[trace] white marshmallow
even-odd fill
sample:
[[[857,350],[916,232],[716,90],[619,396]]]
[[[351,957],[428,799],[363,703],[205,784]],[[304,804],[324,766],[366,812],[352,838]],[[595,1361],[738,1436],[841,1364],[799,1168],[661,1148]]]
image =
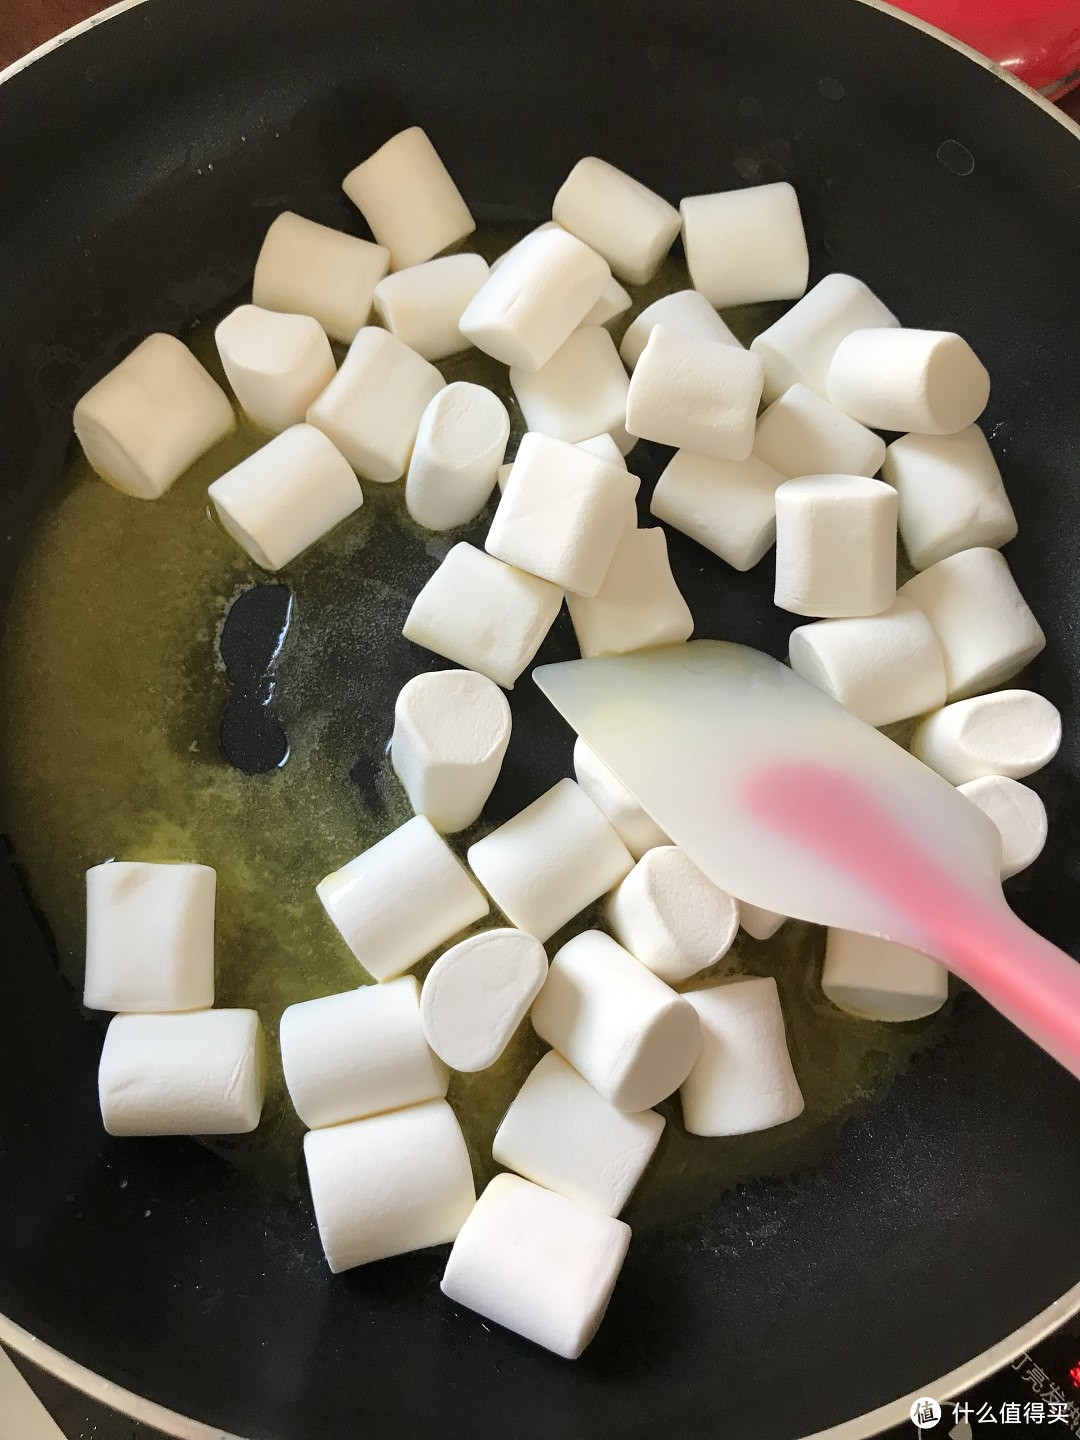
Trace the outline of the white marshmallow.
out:
[[[808,475],[837,474],[873,476],[882,466],[886,449],[882,439],[800,384],[794,384],[765,410],[758,421],[754,449],[756,457],[790,479]]]
[[[455,545],[415,598],[402,631],[405,638],[427,648],[510,689],[534,657],[561,608],[563,593],[556,585],[504,563],[465,543]]]
[[[235,428],[236,418],[228,398],[186,346],[169,334],[152,334],[81,397],[74,409],[74,431],[93,470],[117,490],[140,499],[158,499],[186,469]]]
[[[216,1009],[174,1014],[118,1014],[108,1026],[99,1066],[99,1099],[105,1131],[114,1136],[217,1135],[249,1133],[257,1127],[261,1113],[264,1083],[263,1040],[257,1012],[247,1009]]]
[[[349,463],[327,436],[309,424],[297,424],[282,432],[211,484],[208,491],[222,525],[256,563],[271,572],[281,569],[363,505],[363,493]]]
[[[897,489],[899,502],[899,529],[910,561],[918,570],[965,549],[983,546],[997,549],[1017,534],[1017,522],[986,438],[978,427],[970,426],[950,436],[905,435],[888,446],[881,477]]]
[[[651,280],[678,235],[681,222],[679,212],[651,190],[616,167],[596,157],[586,157],[577,162],[555,196],[552,209],[553,220],[603,256],[616,276],[636,286]]]
[[[700,1017],[701,1043],[699,1056],[680,1090],[684,1125],[688,1133],[709,1136],[730,1136],[756,1132],[786,1123],[802,1113],[805,1103],[789,1057],[783,1016],[775,980],[770,976],[729,978],[702,989],[686,992],[684,998]]]
[[[558,227],[535,231],[506,253],[466,309],[460,323],[461,332],[480,349],[507,364],[524,369],[536,369],[545,364],[584,319],[602,295],[612,276],[607,263],[594,251]]]
[[[788,917],[777,912],[751,905],[744,901],[738,901],[741,928],[756,941],[764,941],[772,938],[786,921]]]
[[[809,262],[807,247],[797,196],[790,183],[780,182],[730,191],[684,198],[681,203],[683,242],[693,286],[718,308],[765,301],[799,298],[806,290]]]
[[[341,187],[363,215],[377,241],[389,251],[391,267],[396,271],[423,263],[476,230],[475,222],[460,192],[425,132],[415,125],[396,134],[346,176]]]
[[[533,236],[551,231],[565,233],[564,228],[552,219],[539,225],[527,232],[524,236],[491,262],[490,269],[492,273],[500,268],[510,257],[514,256],[521,246]]]
[[[648,851],[607,900],[606,917],[616,938],[634,957],[672,986],[717,963],[729,950],[739,929],[739,905],[731,896],[711,883],[681,850],[668,844]]]
[[[512,469],[512,462],[506,462],[499,466],[497,472],[497,484],[500,494],[505,490],[506,483]]]
[[[661,473],[650,500],[651,513],[712,551],[735,569],[744,572],[757,564],[774,544],[776,528],[775,492],[785,478],[753,454],[743,461],[730,461],[679,449]]]
[[[258,257],[253,278],[253,304],[265,309],[314,317],[332,340],[348,345],[370,318],[375,286],[387,273],[390,257],[386,248],[285,211],[269,227]]]
[[[214,1003],[214,936],[216,872],[206,865],[112,861],[89,868],[86,873],[87,929],[83,1004],[91,1010],[152,1012],[197,1010]]]
[[[576,330],[543,366],[534,370],[510,369],[510,382],[529,430],[574,443],[605,432],[622,436],[626,450],[631,446],[625,430],[628,378],[609,332],[597,326],[583,326]]]
[[[431,671],[414,677],[400,690],[395,706],[395,721],[390,753],[392,765],[404,787],[415,813],[426,816],[438,832],[452,833],[468,828],[479,816],[499,775],[511,734],[511,707],[499,687],[484,675],[468,670]]]
[[[923,1018],[940,1009],[948,996],[948,971],[943,965],[927,956],[886,939],[837,929],[828,929],[821,991],[839,1009],[860,1018],[888,1022],[901,1022]]]
[[[302,421],[308,407],[337,373],[331,345],[320,323],[309,316],[279,313],[251,305],[241,305],[215,327],[215,341],[225,374],[241,407],[255,424],[276,433]]]
[[[413,976],[290,1005],[280,1019],[280,1045],[284,1076],[294,1108],[306,1126],[315,1129],[446,1096],[449,1072],[429,1047],[420,1024],[420,986]]]
[[[513,924],[544,941],[621,880],[633,866],[633,859],[601,811],[574,781],[563,779],[516,815],[468,849],[468,863],[493,900]]]
[[[307,422],[326,433],[361,476],[377,483],[391,483],[406,472],[424,410],[446,383],[437,369],[392,335],[378,327],[365,327],[358,332],[333,380],[308,409]]]
[[[357,959],[376,980],[389,980],[406,971],[420,959],[489,912],[487,900],[427,818],[417,815],[316,885],[316,891],[328,915]]]
[[[657,1146],[666,1121],[653,1109],[627,1115],[604,1100],[556,1051],[550,1051],[539,1061],[510,1105],[496,1133],[492,1149],[493,1159],[529,1180],[576,1202],[616,1216],[622,1211]]]
[[[832,617],[877,615],[893,606],[896,595],[896,493],[886,483],[856,475],[811,475],[782,484],[776,491],[776,605],[799,615]]]
[[[627,327],[620,345],[620,356],[628,369],[634,370],[653,329],[658,323],[701,340],[709,340],[741,348],[741,343],[707,299],[696,290],[684,290],[664,295],[644,308]]]
[[[694,618],[674,579],[669,562],[666,536],[660,528],[635,529],[628,526],[621,536],[598,593],[590,598],[570,594],[566,599],[582,656],[591,657],[678,643],[689,639],[694,627]]]
[[[1044,697],[1028,690],[1008,689],[955,702],[927,716],[916,729],[910,743],[911,752],[955,785],[994,774],[1021,780],[1050,762],[1059,749],[1062,733],[1061,717],[1056,707]]]
[[[1044,648],[1046,638],[1018,589],[1005,559],[995,550],[979,546],[945,558],[910,579],[898,592],[918,605],[927,616],[936,633],[944,655],[949,700],[965,698],[1009,680]]]
[[[890,608],[874,616],[828,619],[794,629],[789,639],[789,661],[793,670],[840,702],[855,715],[874,726],[887,725],[942,706],[946,691],[944,660],[936,634],[924,614],[910,600],[898,595]]]
[[[444,1100],[434,1101],[310,1132],[304,1138],[304,1155],[319,1234],[330,1270],[335,1274],[374,1261],[452,1241],[473,1208],[475,1189],[466,1145],[453,1111]]]
[[[592,1339],[603,1318],[628,1249],[631,1231],[625,1223],[513,1175],[499,1174],[491,1181],[462,1227],[448,1261],[441,1288],[448,1298],[567,1359],[577,1359]]]
[[[609,433],[599,433],[574,443],[577,447],[619,468],[627,469],[626,460],[617,443]]]
[[[510,419],[505,406],[489,388],[467,382],[453,382],[437,392],[422,414],[408,471],[405,495],[409,514],[418,523],[431,530],[444,531],[465,524],[479,514],[495,489],[497,470],[503,458],[510,432]]]
[[[652,847],[670,844],[670,840],[641,807],[631,793],[579,735],[575,743],[573,760],[576,779],[581,788],[605,816],[636,861]]]
[[[489,267],[480,255],[463,253],[433,260],[386,275],[374,289],[374,309],[388,330],[424,358],[435,362],[470,348],[470,343],[460,332],[460,321],[465,309],[488,277]]]
[[[606,325],[630,308],[633,302],[631,296],[618,281],[613,278],[606,285],[599,298],[582,321],[582,326],[595,326]]]
[[[1031,865],[1041,853],[1045,845],[1048,832],[1048,819],[1043,801],[1032,789],[1009,777],[992,775],[965,782],[958,787],[994,824],[1000,833],[1002,846],[1001,879],[1007,879]]]
[[[730,460],[746,460],[754,446],[755,422],[764,382],[761,359],[738,347],[692,336],[661,323],[654,325],[631,378],[627,395],[626,428],[630,435]]]
[[[952,434],[972,424],[984,410],[990,394],[990,376],[967,342],[954,333],[896,328],[854,330],[839,343],[829,367],[829,401],[866,426],[928,434]]]
[[[491,1066],[502,1054],[546,979],[548,964],[542,943],[519,929],[498,928],[466,938],[439,957],[425,979],[420,1003],[423,1031],[429,1045],[445,1063],[460,1072],[473,1073]]]

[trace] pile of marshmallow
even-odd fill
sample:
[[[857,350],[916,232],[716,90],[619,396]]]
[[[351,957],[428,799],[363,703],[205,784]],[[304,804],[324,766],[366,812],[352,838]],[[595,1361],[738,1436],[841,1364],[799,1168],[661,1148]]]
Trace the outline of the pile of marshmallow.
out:
[[[440,533],[472,522],[500,490],[483,548],[456,543],[413,601],[403,635],[461,668],[418,674],[397,696],[391,758],[415,816],[316,887],[344,942],[378,984],[290,1006],[280,1021],[281,1064],[298,1116],[319,1233],[332,1271],[453,1241],[442,1289],[452,1299],[566,1357],[579,1355],[599,1325],[630,1242],[621,1214],[666,1124],[654,1107],[678,1090],[688,1132],[727,1137],[786,1123],[803,1111],[774,979],[700,976],[723,960],[740,927],[765,940],[785,921],[721,891],[663,834],[609,769],[579,739],[574,773],[457,857],[445,839],[478,821],[511,739],[506,690],[527,670],[565,599],[582,655],[601,656],[687,640],[694,621],[670,569],[664,530],[637,526],[637,482],[624,458],[639,437],[676,448],[651,497],[651,514],[744,571],[775,547],[777,605],[810,621],[791,634],[790,665],[875,727],[918,717],[912,750],[981,806],[1001,831],[1003,877],[1032,862],[1046,837],[1046,811],[1022,780],[1056,753],[1061,721],[1050,702],[1026,690],[996,690],[1043,648],[1043,636],[999,551],[1017,527],[989,446],[975,423],[990,394],[986,368],[957,334],[905,329],[860,280],[832,273],[807,293],[808,255],[797,198],[787,183],[685,198],[679,210],[616,168],[592,157],[573,167],[544,223],[490,265],[473,253],[441,254],[476,228],[464,200],[424,132],[396,135],[343,181],[375,237],[374,244],[286,212],[270,226],[256,264],[252,297],[216,328],[221,364],[242,410],[274,437],[208,488],[220,522],[263,569],[282,568],[362,505],[361,484],[399,481],[413,522]],[[87,1005],[114,1011],[100,1066],[101,1110],[111,1133],[229,1133],[254,1128],[262,1101],[257,1018],[213,1009],[213,872],[203,867],[111,863],[88,872]],[[155,334],[96,385],[75,408],[75,428],[93,468],[127,494],[155,498],[235,425],[231,402],[180,341]],[[935,962],[886,941],[830,930],[822,988],[840,1009],[889,1022],[930,1015],[947,997],[947,973]],[[474,1074],[496,1063],[526,1015],[550,1049],[525,1081],[494,1136],[492,1158],[505,1168],[477,1200],[467,1146],[447,1098],[450,1070]],[[473,345],[503,364],[528,429],[508,465],[509,416],[501,398],[480,384],[445,382],[435,363]],[[617,346],[607,328],[657,270],[680,230],[692,285],[641,309]],[[798,302],[744,349],[717,309],[779,299]],[[598,900],[608,929],[576,933],[548,960],[544,944]],[[897,590],[897,533],[917,574]],[[508,925],[475,930],[495,905]],[[408,971],[439,951],[421,986]],[[349,346],[339,368],[330,341]]]

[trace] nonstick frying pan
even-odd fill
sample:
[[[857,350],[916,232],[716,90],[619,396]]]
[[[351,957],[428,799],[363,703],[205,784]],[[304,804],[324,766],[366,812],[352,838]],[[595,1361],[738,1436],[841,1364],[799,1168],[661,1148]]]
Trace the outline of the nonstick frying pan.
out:
[[[541,220],[571,162],[593,152],[627,168],[671,198],[749,181],[788,178],[799,188],[812,249],[813,279],[834,268],[859,274],[912,322],[963,331],[990,367],[995,389],[985,418],[1021,523],[1008,556],[1050,639],[1031,680],[1065,711],[1062,755],[1036,783],[1051,812],[1051,843],[1041,862],[1009,887],[1019,913],[1064,948],[1080,954],[1078,771],[1080,512],[1076,362],[1080,332],[1080,145],[1074,128],[988,65],[893,12],[854,0],[652,0],[421,4],[414,0],[149,0],[81,33],[0,85],[0,573],[6,598],[32,519],[62,472],[75,398],[145,332],[183,329],[242,291],[269,218],[282,207],[355,229],[338,184],[348,168],[404,123],[425,125],[480,218],[522,224]],[[694,1215],[639,1226],[608,1320],[583,1360],[573,1366],[480,1324],[439,1297],[443,1253],[427,1252],[335,1279],[325,1271],[306,1201],[263,1186],[193,1143],[108,1141],[96,1115],[94,1075],[100,1038],[52,958],[11,848],[0,870],[0,1337],[178,1435],[231,1434],[262,1440],[333,1440],[352,1435],[587,1440],[646,1435],[786,1440],[840,1425],[837,1435],[862,1436],[906,1414],[906,1403],[869,1414],[955,1370],[958,1388],[1080,1303],[1080,1087],[971,994],[958,998],[942,1042],[919,1055],[876,1106],[853,1114],[815,1166],[727,1190]],[[769,565],[745,578],[676,541],[676,566],[710,631],[783,654],[790,621],[771,608]],[[499,804],[506,814],[566,771],[567,738],[519,686],[537,742]],[[646,491],[663,458],[640,450]],[[542,658],[572,653],[562,630]]]

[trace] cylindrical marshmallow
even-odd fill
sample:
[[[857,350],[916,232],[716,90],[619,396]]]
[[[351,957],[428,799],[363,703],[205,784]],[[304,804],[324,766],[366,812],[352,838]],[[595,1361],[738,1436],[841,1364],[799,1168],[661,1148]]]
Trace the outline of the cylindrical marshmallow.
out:
[[[899,591],[923,610],[937,634],[944,657],[949,700],[960,699],[994,687],[1015,675],[1045,647],[1045,636],[1015,584],[1006,559],[995,549],[978,547],[947,557],[913,577]]]
[[[775,980],[770,977],[736,977],[684,995],[701,1020],[700,1055],[680,1089],[684,1125],[688,1133],[709,1136],[732,1136],[764,1130],[796,1118],[804,1110],[804,1100],[790,1060],[783,1017]]]
[[[669,845],[670,840],[641,807],[630,792],[582,738],[578,737],[574,745],[573,759],[575,774],[579,786],[603,813],[635,860],[656,846]]]
[[[660,475],[650,502],[651,513],[712,551],[736,570],[745,571],[757,564],[774,544],[776,528],[775,493],[785,478],[753,454],[743,461],[727,461],[679,449]]]
[[[598,157],[586,157],[577,162],[555,196],[552,209],[553,220],[599,253],[609,264],[614,274],[631,284],[640,285],[651,279],[679,233],[681,221],[679,212],[649,188]]]
[[[758,422],[754,447],[754,455],[787,478],[826,474],[875,475],[882,465],[886,453],[885,441],[800,384],[793,384],[764,411]]]
[[[470,347],[470,343],[460,332],[460,321],[465,309],[488,277],[489,267],[480,255],[463,253],[433,260],[389,274],[376,285],[374,293],[375,310],[388,330],[428,361],[436,362]]]
[[[330,339],[348,345],[370,318],[375,285],[386,275],[390,260],[388,249],[286,211],[274,221],[267,232],[255,268],[252,293],[254,305],[270,310],[311,316],[321,324]]]
[[[578,913],[617,884],[632,868],[634,861],[606,817],[575,782],[565,778],[516,815],[468,849],[468,863],[493,900],[514,925],[545,941]]]
[[[211,484],[208,493],[223,527],[258,565],[271,572],[278,571],[363,505],[363,493],[348,461],[323,432],[306,423],[291,426]]]
[[[829,367],[829,401],[864,425],[880,429],[937,435],[953,434],[972,424],[984,410],[990,393],[989,374],[966,341],[954,333],[898,328],[854,330],[839,343]]]
[[[993,822],[1000,834],[1002,848],[1001,879],[1007,879],[1031,865],[1041,853],[1045,845],[1048,832],[1047,814],[1042,800],[1034,790],[1009,777],[993,775],[968,781],[957,787]]]
[[[454,833],[470,826],[479,816],[498,777],[511,735],[511,711],[504,694],[492,680],[471,670],[432,671],[414,677],[400,690],[395,706],[395,721],[390,753],[392,765],[406,791],[415,814],[426,816],[440,833]]]
[[[772,300],[794,299],[803,295],[808,280],[809,258],[798,200],[793,187],[784,181],[731,191],[684,198],[680,205],[684,248],[693,286],[718,308]]]
[[[628,525],[622,533],[598,593],[591,597],[569,594],[567,604],[581,653],[585,658],[680,643],[690,638],[695,620],[674,578],[668,556],[666,535],[659,527],[636,529]]]
[[[511,367],[509,379],[529,430],[574,443],[605,432],[622,437],[626,450],[631,446],[625,430],[628,378],[611,336],[604,328],[584,325],[573,332],[546,363],[534,371]]]
[[[304,1154],[317,1225],[329,1268],[334,1274],[373,1261],[453,1241],[473,1206],[475,1190],[467,1149],[455,1114],[442,1099],[306,1133]]]
[[[308,407],[336,374],[336,365],[329,341],[320,323],[310,316],[279,313],[251,305],[241,305],[216,326],[215,340],[225,374],[241,407],[257,425],[276,433],[303,421]]]
[[[99,1067],[99,1100],[105,1130],[114,1136],[217,1135],[249,1133],[257,1127],[261,1114],[264,1080],[263,1043],[258,1013],[247,1009],[216,1009],[174,1014],[128,1014],[115,1016],[107,1030]]]
[[[159,1012],[197,1010],[214,1003],[214,942],[216,871],[205,865],[111,861],[86,870],[86,956],[83,1003],[90,1009],[117,1012]]]
[[[746,460],[755,444],[755,422],[764,382],[761,359],[737,346],[698,338],[660,323],[654,325],[631,378],[627,395],[626,427],[630,435],[729,460]]]
[[[681,1085],[697,1059],[700,1041],[698,1019],[693,1007],[613,939],[599,931],[588,930],[569,941],[554,956],[546,982],[532,1008],[532,1022],[538,1034],[558,1051],[610,1104],[623,1111],[634,1112],[652,1108]]]
[[[466,938],[439,957],[425,978],[420,1004],[422,1030],[433,1051],[448,1065],[459,1072],[472,1073],[488,1068],[498,1059],[531,1006],[547,976],[548,965],[544,946],[534,937],[518,929],[497,928]]]
[[[566,233],[553,219],[542,223],[527,232],[520,240],[509,246],[507,250],[492,260],[489,270],[493,272],[500,268],[507,260],[514,256],[521,246],[533,236],[538,234],[552,231]]]
[[[414,977],[406,976],[396,980],[290,1005],[280,1016],[280,1049],[285,1080],[295,1111],[307,1127],[315,1129],[446,1096],[449,1080],[447,1069],[425,1041],[420,1015],[420,986]]]
[[[1046,765],[1057,754],[1062,734],[1061,716],[1056,707],[1043,696],[1024,689],[1009,689],[954,702],[925,717],[913,734],[910,746],[912,753],[956,786],[988,775],[999,775],[1022,779]]]
[[[890,608],[874,616],[822,620],[793,630],[788,642],[791,668],[872,726],[883,726],[942,706],[946,691],[944,662],[937,637],[925,615],[909,600],[899,595]]]
[[[857,475],[838,474],[809,476],[784,483],[776,490],[776,560],[775,605],[799,615],[833,617],[877,615],[893,606],[896,596],[896,493],[886,483]]]
[[[417,815],[318,884],[315,889],[328,915],[359,962],[378,980],[387,980],[403,973],[420,959],[489,912],[487,900],[427,818]]]
[[[786,921],[788,917],[777,912],[751,905],[745,901],[739,901],[740,924],[742,929],[755,940],[764,941],[772,938]]]
[[[629,324],[620,343],[619,353],[628,370],[634,370],[655,325],[662,323],[672,329],[702,340],[710,340],[741,348],[741,343],[707,299],[697,291],[692,289],[674,292],[663,296],[644,308]]]
[[[447,1298],[567,1359],[577,1359],[592,1339],[603,1319],[628,1248],[631,1231],[623,1222],[513,1175],[499,1174],[491,1181],[460,1230],[440,1286]]]
[[[609,897],[605,915],[616,938],[634,957],[672,986],[718,962],[731,947],[739,928],[739,905],[730,895],[714,886],[679,848],[669,845],[650,849]]]
[[[582,326],[596,326],[605,325],[630,308],[633,302],[630,294],[613,277],[605,287],[598,299],[582,321]]]
[[[346,176],[341,187],[363,215],[377,241],[389,251],[391,266],[395,271],[423,263],[474,231],[476,223],[459,191],[426,133],[415,125],[396,134]]]
[[[504,404],[490,389],[468,382],[455,382],[438,391],[422,413],[406,481],[406,505],[411,518],[430,530],[445,531],[465,524],[479,514],[495,489],[498,466],[503,460],[511,424]]]
[[[822,992],[839,1009],[860,1018],[888,1022],[902,1022],[923,1018],[939,1010],[948,996],[948,970],[936,960],[892,941],[859,933],[831,928],[827,933],[826,952],[822,978]]]
[[[578,448],[620,468],[627,469],[625,458],[611,434],[605,432],[592,435],[582,440],[574,442]]]

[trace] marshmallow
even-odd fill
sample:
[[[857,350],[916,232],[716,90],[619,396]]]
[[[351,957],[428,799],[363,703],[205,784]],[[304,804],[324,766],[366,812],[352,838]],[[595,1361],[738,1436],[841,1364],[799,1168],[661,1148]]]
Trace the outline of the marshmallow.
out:
[[[886,449],[884,441],[800,384],[794,384],[764,411],[758,422],[754,447],[754,455],[788,478],[824,474],[873,475],[881,468]]]
[[[469,827],[479,816],[498,777],[511,735],[511,711],[504,694],[492,680],[471,670],[432,671],[414,677],[400,690],[395,706],[395,721],[390,751],[391,762],[406,791],[414,812],[427,817],[438,832],[453,833]]]
[[[413,976],[290,1005],[280,1019],[280,1046],[285,1081],[296,1112],[307,1127],[315,1129],[446,1096],[449,1080],[448,1070],[428,1046],[420,1023],[420,986]]]
[[[994,549],[978,547],[947,557],[913,577],[899,591],[925,612],[937,635],[943,651],[949,700],[965,698],[1009,680],[1044,648],[1046,638],[1017,587],[1005,559]]]
[[[801,384],[823,398],[828,398],[828,371],[836,348],[844,338],[855,330],[898,326],[899,322],[865,284],[850,275],[836,273],[827,275],[781,317],[754,339],[750,348],[762,358],[765,366],[765,398],[771,403],[793,384]]]
[[[492,1149],[493,1160],[529,1180],[574,1201],[616,1217],[623,1209],[657,1146],[666,1121],[652,1109],[628,1115],[605,1101],[556,1051],[549,1051],[537,1064],[510,1105],[496,1133]]]
[[[449,1257],[441,1288],[448,1298],[568,1360],[580,1357],[601,1323],[628,1249],[631,1230],[625,1223],[513,1175],[499,1174],[491,1181],[462,1227]]]
[[[452,1241],[473,1208],[475,1189],[466,1145],[454,1113],[444,1099],[309,1132],[304,1138],[304,1155],[319,1234],[330,1270],[336,1273],[374,1261]]]
[[[254,271],[252,295],[254,305],[269,310],[306,315],[318,320],[331,340],[348,345],[370,318],[375,286],[386,275],[391,257],[385,248],[285,211],[272,223],[265,237]]]
[[[307,410],[307,422],[323,431],[338,447],[359,475],[377,483],[390,483],[400,478],[406,471],[424,410],[446,383],[438,370],[391,334],[374,326],[359,330],[334,379]]]
[[[911,736],[911,752],[955,785],[994,774],[1020,780],[1045,766],[1057,753],[1062,737],[1061,717],[1056,707],[1044,697],[1028,690],[1009,689],[954,702],[926,717]]]
[[[595,929],[578,934],[556,953],[545,984],[533,1006],[532,1018],[535,1031],[565,1058],[604,1099],[621,1111],[635,1112],[649,1109],[672,1093],[685,1080],[697,1057],[700,1040],[698,1019],[693,1007],[609,936]]]
[[[637,477],[563,441],[530,431],[523,437],[484,545],[488,554],[538,576],[576,595],[597,595],[629,518],[640,483]]]
[[[707,1136],[731,1136],[756,1132],[788,1122],[803,1112],[804,1100],[789,1057],[784,1021],[775,980],[771,976],[724,979],[708,987],[685,993],[684,998],[700,1017],[701,1035],[700,1055],[680,1089],[684,1125],[688,1133]]]
[[[422,414],[408,471],[405,495],[409,514],[418,523],[432,530],[443,531],[461,526],[477,516],[491,496],[509,436],[510,422],[506,407],[492,391],[470,382],[454,382],[436,393]]]
[[[607,263],[591,249],[559,227],[533,232],[504,255],[464,312],[460,324],[462,334],[484,352],[509,365],[524,369],[536,369],[545,364],[583,321],[603,293],[612,276]]]
[[[420,1005],[423,1032],[433,1051],[448,1065],[460,1072],[473,1073],[491,1066],[503,1052],[546,979],[548,964],[543,945],[535,938],[518,929],[502,928],[482,932],[460,942],[438,958],[424,981]]]
[[[576,779],[581,788],[605,816],[635,860],[656,846],[669,845],[670,840],[641,807],[630,792],[579,735],[575,743],[573,760]]]
[[[211,484],[208,491],[222,525],[257,564],[271,572],[281,569],[363,505],[363,493],[349,463],[326,435],[309,424],[298,424],[288,428]]]
[[[465,309],[488,277],[489,267],[480,255],[463,253],[433,260],[386,275],[374,289],[374,309],[388,330],[428,361],[438,361],[468,348],[470,343],[460,332],[459,323]]]
[[[881,477],[897,489],[899,502],[899,529],[910,561],[918,570],[965,549],[984,546],[997,549],[1016,536],[1017,522],[989,446],[980,428],[973,425],[950,436],[905,435],[888,446]]]
[[[743,461],[729,461],[680,449],[660,474],[650,502],[651,513],[712,551],[735,569],[744,572],[758,563],[775,542],[775,493],[785,478],[753,454]]]
[[[491,262],[489,269],[493,272],[502,266],[510,257],[515,255],[523,244],[533,236],[543,233],[552,232],[566,233],[558,223],[552,220],[536,226]]]
[[[876,615],[892,607],[896,596],[896,493],[883,482],[852,474],[821,474],[788,481],[776,490],[776,560],[775,605],[799,615],[834,617]]]
[[[174,1014],[118,1014],[108,1026],[100,1060],[98,1080],[100,1106],[105,1130],[113,1136],[218,1135],[250,1133],[258,1127],[263,1099],[263,1044],[258,1014],[250,1009],[216,1009]]]
[[[341,187],[363,215],[377,241],[389,251],[391,267],[396,271],[423,263],[476,230],[475,222],[459,191],[426,133],[415,125],[396,134],[346,176]]]
[[[563,593],[558,587],[492,557],[464,542],[454,546],[415,598],[402,632],[406,639],[423,646],[510,689],[534,657],[561,608]]]
[[[512,462],[507,462],[499,466],[497,472],[497,484],[500,494],[505,490],[506,483],[512,469]]]
[[[684,198],[681,203],[683,244],[693,285],[714,305],[721,308],[764,301],[800,298],[806,289],[809,264],[807,246],[796,193],[789,183],[778,182],[738,190]]]
[[[468,848],[468,863],[493,900],[513,924],[544,941],[623,878],[633,866],[632,857],[601,811],[575,782],[564,778],[515,816]]]
[[[751,905],[745,901],[738,901],[741,928],[756,941],[764,941],[770,939],[786,921],[788,917],[777,912]]]
[[[985,409],[991,387],[988,373],[966,341],[954,333],[912,329],[882,328],[854,330],[838,344],[829,368],[828,395],[830,402],[863,424],[876,428],[936,435],[954,433],[971,425]]]
[[[694,628],[694,618],[674,579],[668,557],[666,536],[660,528],[636,529],[627,526],[619,540],[598,593],[590,598],[570,594],[566,599],[581,653],[585,658],[683,642],[689,638]]]
[[[890,608],[874,616],[828,619],[794,629],[789,639],[790,668],[833,697],[859,718],[874,726],[887,725],[936,708],[944,703],[946,688],[944,661],[936,634],[923,613],[910,600],[898,595]]]
[[[575,442],[576,447],[605,461],[619,468],[627,469],[626,460],[618,445],[610,433],[600,433]]]
[[[669,328],[701,340],[710,340],[741,348],[741,343],[706,298],[695,290],[684,290],[664,295],[644,308],[627,327],[620,345],[620,356],[628,369],[634,370],[656,324],[663,324]]]
[[[1048,828],[1047,814],[1042,800],[1035,791],[1009,777],[992,775],[965,782],[957,788],[984,812],[999,830],[1002,846],[1001,879],[1007,879],[1031,865],[1041,853],[1046,843]]]
[[[152,1012],[197,1010],[214,1003],[214,935],[216,871],[204,865],[111,861],[86,870],[86,956],[83,1004],[91,1010]]]
[[[158,499],[187,468],[235,428],[235,416],[228,398],[185,345],[170,335],[158,333],[147,338],[76,403],[73,418],[75,432],[88,461],[98,475],[117,490],[140,499]]]
[[[948,996],[948,971],[943,965],[927,956],[886,939],[838,929],[828,929],[821,991],[839,1009],[860,1018],[888,1022],[900,1022],[921,1019],[940,1009]]]
[[[331,346],[320,323],[309,316],[279,313],[243,304],[217,325],[214,337],[225,374],[241,407],[256,425],[276,433],[303,420],[308,407],[337,373]]]
[[[604,432],[621,436],[626,449],[631,447],[625,429],[628,379],[612,338],[606,330],[596,326],[582,327],[574,331],[545,364],[534,370],[510,369],[510,382],[529,430],[574,443]]]
[[[613,277],[606,285],[599,298],[582,321],[582,326],[596,326],[605,325],[629,309],[633,302],[631,296]]]
[[[321,903],[353,954],[376,980],[389,980],[401,974],[423,957],[489,912],[489,903],[427,818],[417,815],[341,868],[327,876],[315,887]]]
[[[631,378],[627,395],[626,428],[630,435],[729,460],[746,460],[754,446],[755,422],[764,382],[761,359],[738,347],[710,340],[704,340],[659,323],[654,325]]]
[[[633,285],[645,284],[652,278],[677,237],[681,223],[679,212],[651,190],[612,165],[595,157],[586,157],[577,162],[555,196],[552,209],[553,220],[602,255],[615,275]]]
[[[729,950],[739,929],[739,903],[707,879],[681,850],[669,844],[649,850],[608,898],[605,916],[617,940],[638,960],[671,986],[718,962]]]

